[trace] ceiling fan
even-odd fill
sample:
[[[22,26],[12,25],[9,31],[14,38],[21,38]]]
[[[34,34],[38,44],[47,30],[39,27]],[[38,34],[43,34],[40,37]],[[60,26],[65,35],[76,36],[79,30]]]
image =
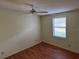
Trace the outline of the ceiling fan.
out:
[[[36,11],[36,10],[34,6],[34,5],[28,3],[24,3],[24,4],[32,7],[32,9],[28,12],[33,14],[36,13],[48,13],[48,11],[38,11],[40,12]]]

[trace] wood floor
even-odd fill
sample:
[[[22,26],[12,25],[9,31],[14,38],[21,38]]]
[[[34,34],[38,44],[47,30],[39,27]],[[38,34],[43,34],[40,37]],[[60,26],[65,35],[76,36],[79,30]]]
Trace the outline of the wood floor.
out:
[[[39,44],[35,46],[20,52],[11,56],[7,58],[4,59],[79,59],[79,54],[73,53],[63,49],[50,45],[42,42],[42,43]]]

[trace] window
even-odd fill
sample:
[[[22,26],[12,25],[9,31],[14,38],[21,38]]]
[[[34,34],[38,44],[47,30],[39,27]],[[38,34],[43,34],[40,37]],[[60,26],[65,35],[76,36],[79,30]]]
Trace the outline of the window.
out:
[[[60,18],[53,18],[53,25],[52,23],[53,27],[53,36],[62,38],[66,38],[66,17],[62,17]]]

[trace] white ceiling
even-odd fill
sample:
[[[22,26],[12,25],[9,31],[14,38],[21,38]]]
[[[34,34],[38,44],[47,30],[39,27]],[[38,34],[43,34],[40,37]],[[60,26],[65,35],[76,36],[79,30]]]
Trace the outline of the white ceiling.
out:
[[[21,3],[26,3],[24,2],[32,4],[36,7],[38,8],[36,8],[38,12],[39,11],[45,10],[49,12],[48,14],[58,13],[62,12],[67,11],[78,9],[79,9],[79,0],[0,0],[0,7],[7,8],[13,10],[15,10],[27,12],[27,11],[32,9],[30,8],[32,7],[24,5]],[[45,14],[38,14],[41,15],[47,15]]]

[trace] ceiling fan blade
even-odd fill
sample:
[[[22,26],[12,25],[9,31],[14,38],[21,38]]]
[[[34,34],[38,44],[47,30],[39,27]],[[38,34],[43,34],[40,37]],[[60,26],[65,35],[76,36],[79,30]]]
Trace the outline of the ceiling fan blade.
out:
[[[31,14],[31,12],[29,11],[18,11],[21,12],[24,14]]]
[[[38,13],[49,13],[46,11],[41,11],[39,12],[35,12]]]
[[[32,4],[28,3],[24,3],[24,4],[30,6],[34,6]]]
[[[25,14],[31,14],[31,12],[25,12]]]

